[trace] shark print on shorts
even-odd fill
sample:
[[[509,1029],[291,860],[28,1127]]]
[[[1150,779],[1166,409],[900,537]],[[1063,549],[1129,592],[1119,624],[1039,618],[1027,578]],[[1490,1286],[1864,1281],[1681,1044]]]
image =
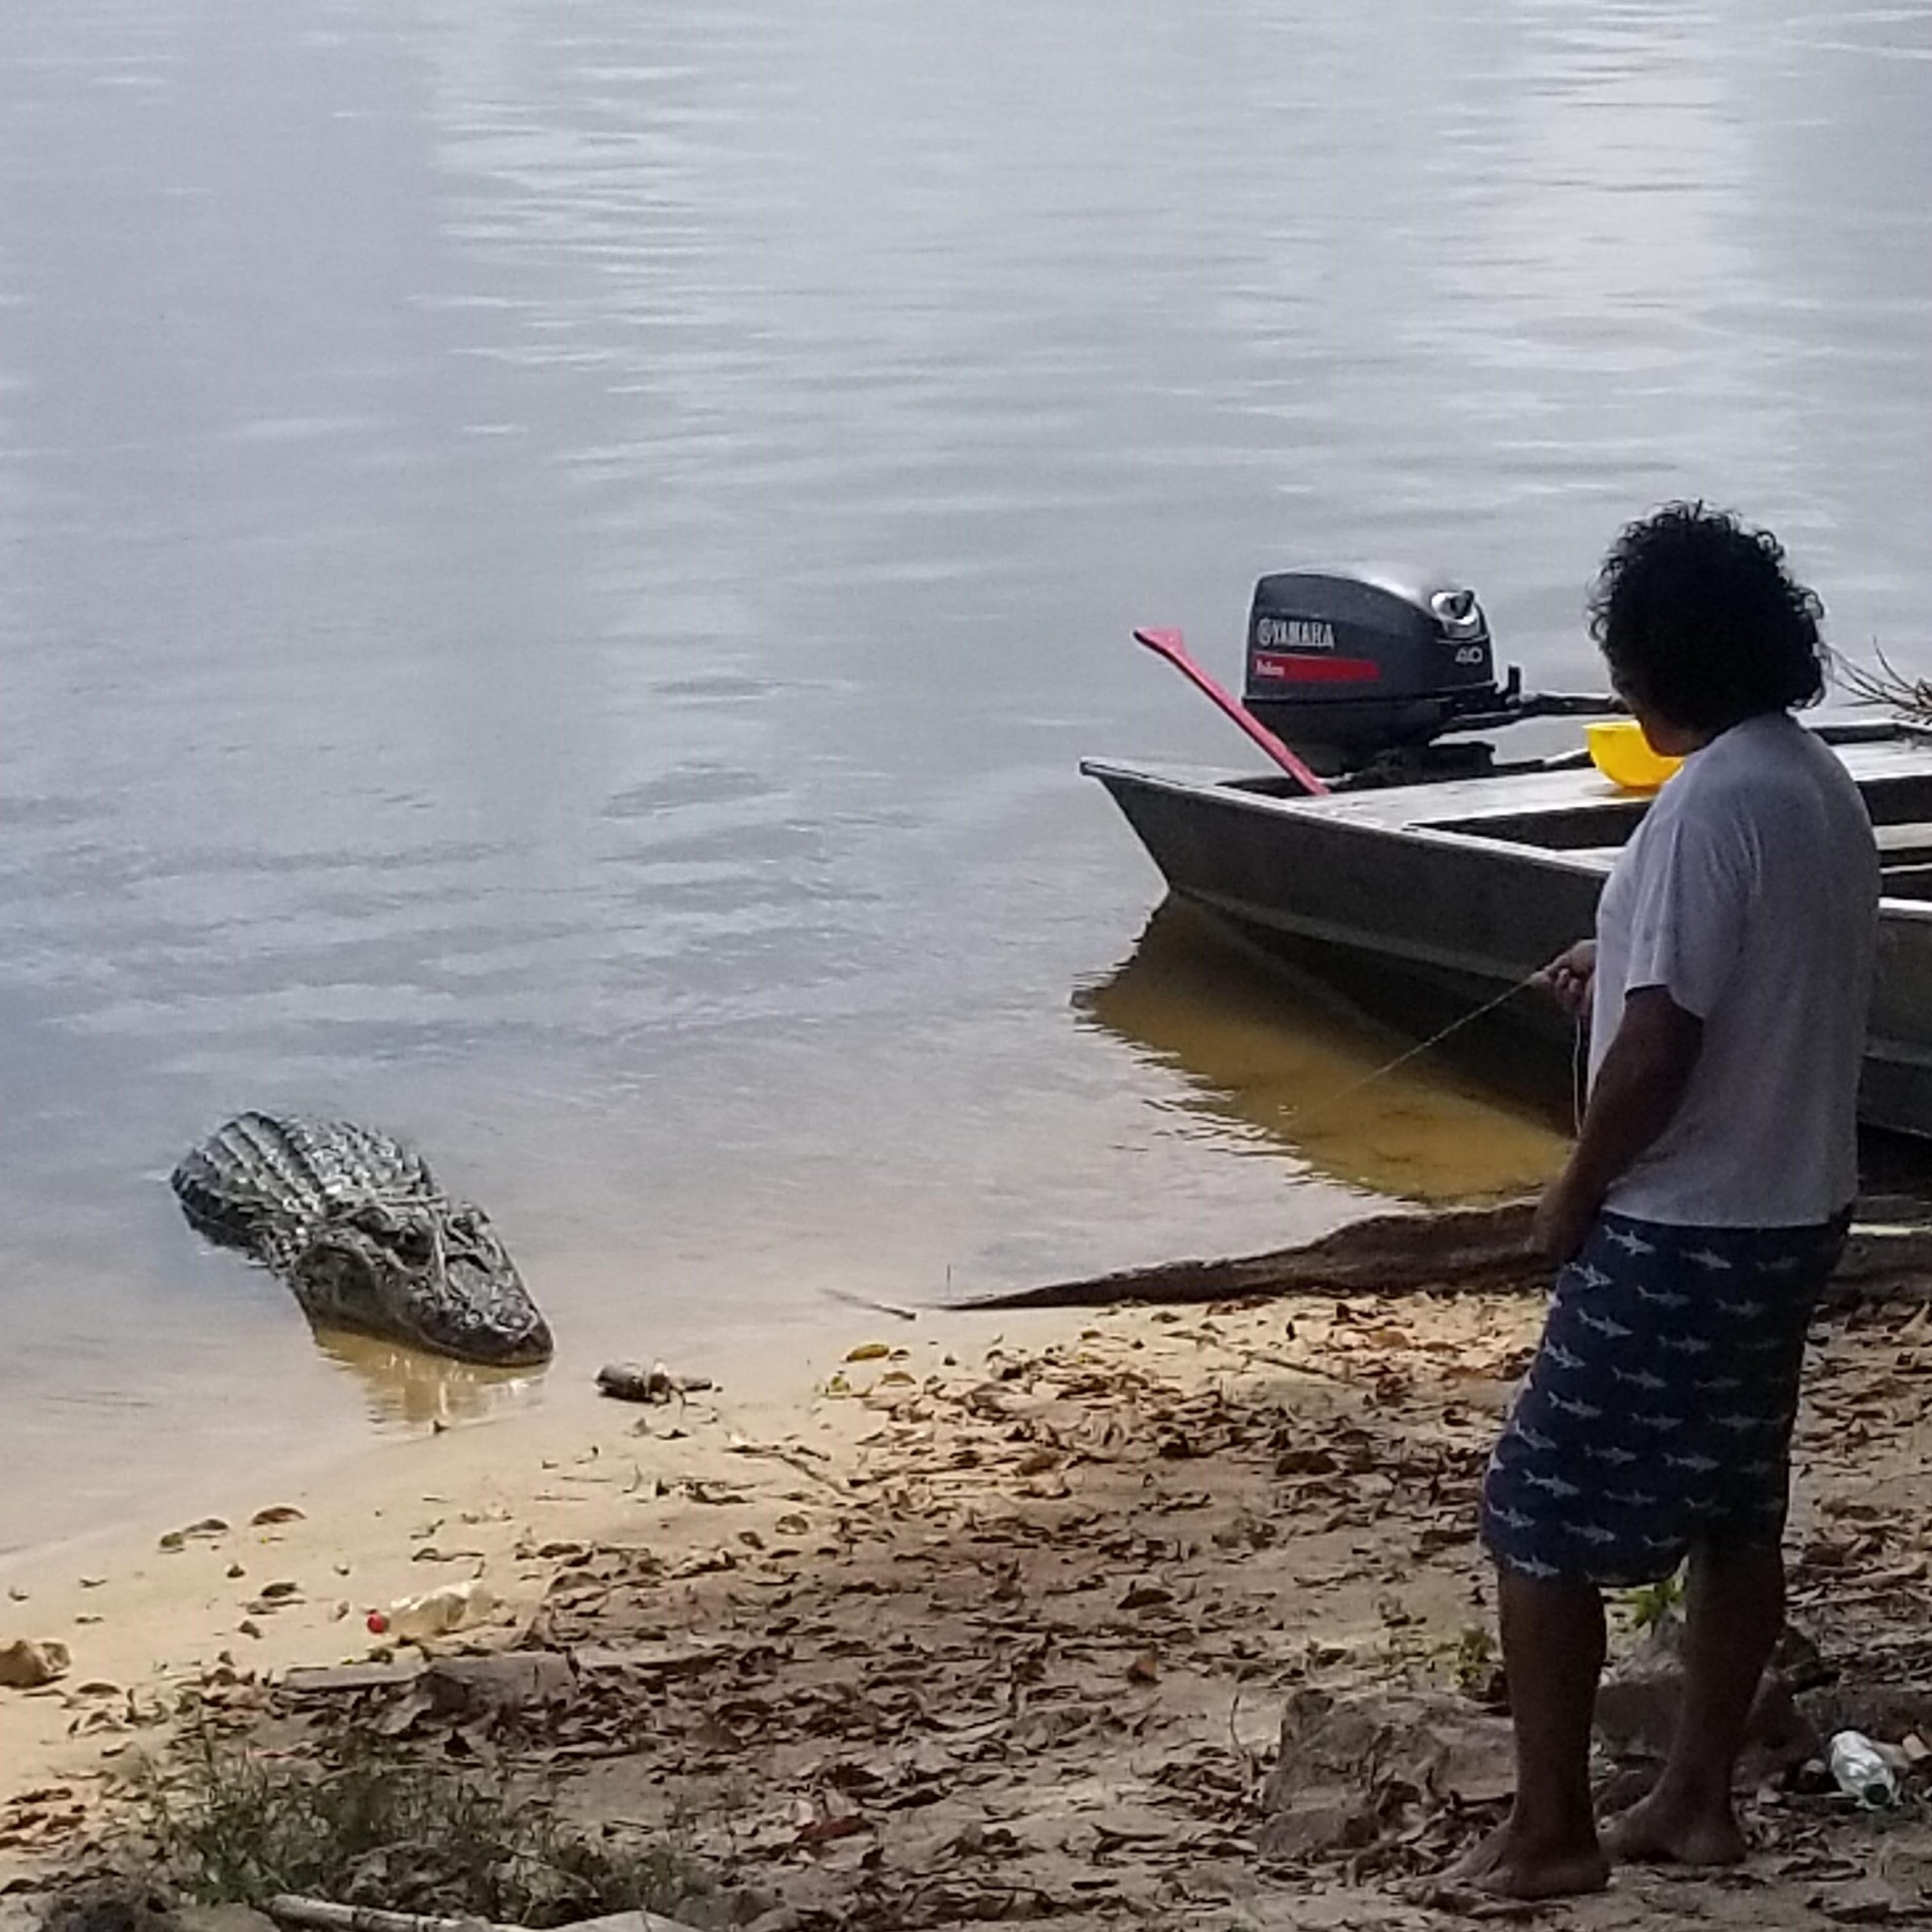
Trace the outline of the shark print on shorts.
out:
[[[1842,1249],[1847,1220],[1810,1227],[1761,1229],[1676,1227],[1604,1214],[1558,1278],[1542,1342],[1488,1464],[1481,1500],[1483,1540],[1499,1564],[1534,1579],[1576,1578],[1608,1586],[1641,1583],[1671,1574],[1697,1542],[1712,1537],[1774,1546],[1783,1532],[1787,1503],[1789,1447],[1806,1333],[1817,1300]]]

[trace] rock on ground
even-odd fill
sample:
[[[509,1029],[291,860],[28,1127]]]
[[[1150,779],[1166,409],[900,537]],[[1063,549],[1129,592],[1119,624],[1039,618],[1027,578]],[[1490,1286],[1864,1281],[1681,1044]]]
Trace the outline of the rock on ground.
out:
[[[0,1687],[32,1690],[45,1687],[65,1674],[69,1667],[69,1654],[65,1644],[53,1639],[42,1641],[20,1639],[0,1646]]]

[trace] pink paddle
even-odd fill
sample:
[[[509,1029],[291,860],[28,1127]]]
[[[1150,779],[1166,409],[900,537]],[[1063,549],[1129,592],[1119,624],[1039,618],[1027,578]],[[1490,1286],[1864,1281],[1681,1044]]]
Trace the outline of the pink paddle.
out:
[[[1327,796],[1330,788],[1287,745],[1196,663],[1186,648],[1183,636],[1179,630],[1137,629],[1132,633],[1136,641],[1168,660],[1192,682],[1311,796]]]

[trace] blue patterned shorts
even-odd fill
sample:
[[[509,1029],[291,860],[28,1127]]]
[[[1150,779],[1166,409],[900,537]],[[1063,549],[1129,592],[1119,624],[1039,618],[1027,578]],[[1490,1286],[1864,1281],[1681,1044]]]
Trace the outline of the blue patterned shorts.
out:
[[[1776,1546],[1787,1509],[1790,1445],[1807,1326],[1844,1244],[1847,1220],[1799,1229],[1745,1229],[1667,1226],[1605,1213],[1558,1279],[1540,1346],[1488,1464],[1481,1500],[1482,1540],[1500,1564],[1524,1576],[1621,1586],[1654,1581],[1672,1573],[1695,1544],[1708,1540]]]

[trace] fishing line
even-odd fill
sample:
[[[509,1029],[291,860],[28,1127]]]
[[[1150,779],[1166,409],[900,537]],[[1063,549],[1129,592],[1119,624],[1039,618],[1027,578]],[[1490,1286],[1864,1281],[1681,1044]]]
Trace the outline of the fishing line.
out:
[[[1493,998],[1454,1020],[1431,1036],[1411,1047],[1357,1081],[1318,1100],[1312,1109],[1298,1111],[1290,1118],[1298,1126],[1307,1119],[1310,1113],[1318,1114],[1352,1097],[1501,1007],[1537,981],[1543,969],[1540,968],[1521,979]]]
[[[1573,1131],[1575,1137],[1580,1139],[1588,1097],[1588,1032],[1581,1009],[1574,1015],[1572,1070]]]

